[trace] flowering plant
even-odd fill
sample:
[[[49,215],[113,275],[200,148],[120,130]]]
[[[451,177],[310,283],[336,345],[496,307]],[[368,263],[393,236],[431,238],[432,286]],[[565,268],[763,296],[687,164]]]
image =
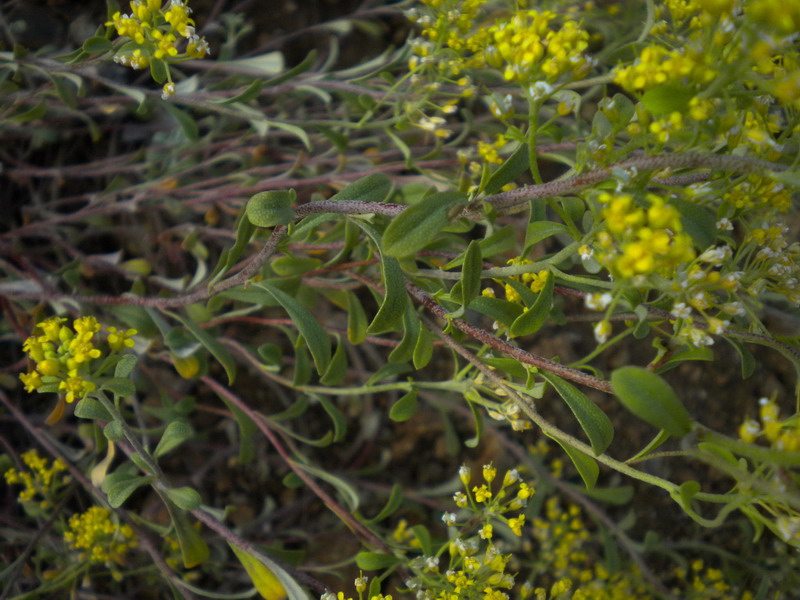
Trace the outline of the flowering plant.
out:
[[[0,29],[0,130],[13,214],[0,233],[0,325],[12,359],[0,381],[4,417],[21,426],[4,437],[0,467],[17,500],[6,522],[22,522],[10,541],[23,557],[9,572],[9,589],[46,596],[85,587],[99,597],[146,589],[156,595],[345,600],[476,600],[682,597],[700,600],[789,593],[799,584],[793,552],[800,544],[800,386],[800,250],[796,204],[800,114],[799,11],[775,0],[691,0],[529,3],[500,0],[421,0],[401,5],[371,6],[306,31],[321,47],[297,56],[294,36],[256,11],[196,16],[183,0],[133,0],[123,10],[111,1],[98,29],[78,50],[57,57],[47,46],[26,52],[14,37],[22,25]],[[371,43],[385,46],[400,21],[407,42],[364,60]],[[145,68],[161,93],[137,73]]]

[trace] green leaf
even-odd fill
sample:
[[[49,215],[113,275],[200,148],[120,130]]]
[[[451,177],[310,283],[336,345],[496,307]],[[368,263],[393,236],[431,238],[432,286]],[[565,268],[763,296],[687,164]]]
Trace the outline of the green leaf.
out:
[[[421,324],[419,333],[414,348],[412,357],[414,368],[418,370],[424,368],[431,361],[433,350],[434,335],[428,328]]]
[[[395,513],[402,503],[404,498],[403,489],[399,484],[395,483],[392,487],[389,499],[386,504],[375,517],[366,520],[366,523],[371,524],[380,522]]]
[[[551,373],[542,370],[539,374],[554,387],[556,391],[565,401],[589,439],[594,453],[598,455],[605,451],[611,443],[614,437],[614,430],[613,425],[607,415],[593,402],[577,388],[561,378]]]
[[[167,488],[164,490],[167,495],[175,504],[177,506],[183,510],[190,511],[199,508],[202,502],[200,494],[192,488],[187,486],[181,486],[183,487],[171,488]]]
[[[741,343],[726,336],[725,339],[733,346],[740,358],[742,378],[746,379],[754,373],[756,366],[756,361],[751,352]]]
[[[336,336],[338,342],[337,347],[325,371],[320,380],[323,385],[330,386],[337,386],[344,380],[347,373],[348,364],[347,355],[345,350],[345,346],[337,333]]]
[[[461,303],[466,309],[471,301],[478,295],[481,286],[482,256],[481,249],[478,241],[473,240],[469,245],[465,253],[461,276],[460,298],[454,298]]]
[[[709,442],[701,442],[697,444],[700,450],[718,458],[735,466],[737,466],[739,463],[735,455],[728,449],[716,444]]]
[[[384,233],[382,241],[382,250],[384,255],[396,258],[411,256],[436,239],[437,234],[449,223],[448,212],[454,205],[466,202],[466,198],[463,194],[456,192],[438,192],[424,198],[418,203],[406,209],[391,221]]]
[[[368,324],[366,314],[362,305],[355,293],[347,292],[347,313],[348,317],[347,332],[347,337],[349,342],[354,345],[360,344],[366,337]]]
[[[511,325],[510,332],[512,336],[520,336],[531,335],[539,330],[547,320],[552,309],[553,299],[554,275],[549,272],[543,288],[538,294],[532,306],[521,314]]]
[[[623,506],[629,503],[633,497],[634,493],[634,486],[626,485],[624,486],[609,488],[603,488],[595,487],[591,489],[581,490],[581,493],[595,500],[608,504],[619,506]]]
[[[344,416],[331,400],[324,396],[317,397],[317,399],[332,421],[334,428],[333,442],[339,442],[345,437],[347,430],[347,422]]]
[[[569,232],[567,228],[564,224],[547,221],[537,221],[529,224],[527,228],[524,247],[528,249],[540,241],[556,234],[565,234]]]
[[[130,86],[121,84],[117,84],[110,82],[106,82],[106,85],[110,88],[115,90],[129,97],[138,103],[137,111],[141,111],[143,108],[147,100],[147,95],[140,89]]]
[[[396,422],[404,422],[411,418],[415,413],[418,407],[417,392],[414,388],[412,390],[404,395],[394,403],[390,410],[389,415],[390,419]]]
[[[587,490],[593,489],[599,476],[599,467],[595,459],[580,451],[566,443],[561,441],[556,438],[549,436],[557,442],[568,455],[585,484]]]
[[[480,400],[480,395],[475,389],[471,389],[465,394],[465,398],[469,401],[468,403],[473,419],[475,426],[475,435],[471,438],[465,440],[464,445],[469,448],[475,448],[478,446],[483,430],[483,412],[478,409],[478,404],[471,396],[476,397],[475,399]]]
[[[244,251],[247,247],[256,229],[247,216],[246,217],[246,207],[238,216],[236,239],[234,245],[229,249],[225,249],[222,253],[218,262],[210,278],[209,286],[213,285],[222,278],[239,259]]]
[[[235,72],[247,72],[260,77],[264,75],[274,76],[284,70],[284,61],[282,53],[275,51],[249,58],[226,61],[221,61],[220,65],[225,68],[228,68]]]
[[[119,508],[129,497],[135,490],[142,486],[150,484],[155,478],[151,476],[140,476],[116,481],[110,485],[106,491],[108,496],[108,502],[112,508]]]
[[[305,413],[309,405],[308,397],[300,395],[290,407],[278,413],[269,416],[269,420],[279,422],[293,419],[298,417]]]
[[[375,552],[363,551],[356,554],[356,565],[361,569],[372,571],[384,570],[399,563],[401,561],[396,557],[391,555]]]
[[[422,550],[425,555],[433,555],[433,550],[431,536],[427,528],[423,525],[414,525],[411,529],[420,544]]]
[[[339,192],[331,197],[330,200],[337,201],[380,202],[385,201],[393,189],[393,185],[389,177],[383,173],[375,173],[359,179],[351,183]]]
[[[482,296],[477,296],[470,304],[470,308],[508,327],[510,327],[519,317],[522,313],[523,309],[520,305],[496,298],[490,298]]]
[[[193,117],[187,112],[168,102],[163,104],[163,106],[178,125],[188,141],[195,141],[199,139],[199,129],[197,124]]]
[[[398,363],[405,362],[412,358],[415,347],[419,337],[421,324],[418,316],[411,303],[407,301],[403,316],[403,324],[404,334],[400,344],[396,346],[388,356],[389,361]]]
[[[301,275],[318,268],[322,263],[320,259],[305,257],[283,256],[277,258],[270,263],[270,267],[276,275],[285,277]]]
[[[99,36],[91,36],[82,44],[82,49],[90,54],[102,54],[112,49],[112,44],[107,38]]]
[[[676,494],[674,491],[671,495],[684,509],[688,514],[693,514],[694,512],[691,506],[691,503],[694,497],[700,492],[701,488],[700,483],[694,480],[689,480],[681,484],[678,489]]]
[[[483,190],[486,195],[492,195],[500,191],[503,186],[515,180],[527,170],[529,166],[529,153],[527,144],[521,143],[509,157],[489,178]]]
[[[186,422],[181,420],[177,420],[169,423],[166,428],[154,452],[154,456],[157,458],[164,455],[184,442],[194,434],[192,427]]]
[[[192,568],[204,562],[208,559],[210,552],[208,547],[198,530],[193,527],[188,518],[187,513],[177,509],[174,503],[165,495],[161,495],[167,508],[181,548],[182,560],[185,568]]]
[[[177,313],[171,313],[173,317],[182,323],[189,331],[217,360],[223,367],[228,377],[228,381],[229,385],[234,383],[236,372],[236,365],[227,349],[213,336],[189,319]]]
[[[75,416],[85,419],[94,420],[100,420],[104,422],[109,423],[113,421],[113,417],[99,401],[91,396],[87,396],[78,402],[74,411]]]
[[[133,354],[124,354],[116,364],[114,376],[117,378],[128,378],[137,364],[137,356]]]
[[[665,84],[647,90],[642,96],[641,101],[645,108],[652,114],[656,116],[665,115],[677,111],[684,112],[688,106],[690,101],[697,93],[689,87],[675,84]]]
[[[329,336],[309,310],[304,307],[293,297],[287,294],[278,288],[265,282],[261,282],[254,285],[266,292],[278,302],[288,314],[297,327],[299,333],[305,341],[313,358],[317,371],[320,375],[324,374],[331,360],[331,345]]]
[[[630,411],[643,420],[677,437],[682,437],[691,431],[692,420],[682,403],[666,381],[658,375],[639,367],[630,366],[618,369],[613,372],[611,378],[611,385],[614,393]]]
[[[103,431],[104,435],[109,441],[116,442],[121,440],[125,437],[123,425],[117,420],[112,420],[104,426]]]
[[[635,462],[646,456],[665,443],[670,438],[670,434],[663,430],[660,430],[656,436],[641,450],[625,462],[631,463]]]
[[[253,195],[249,200],[246,206],[246,215],[250,222],[257,227],[272,227],[291,223],[296,218],[293,206],[296,199],[296,192],[292,190],[272,190]]]
[[[119,397],[126,398],[133,396],[135,394],[136,390],[134,383],[127,378],[117,377],[112,377],[105,381],[104,381],[101,389],[107,390]]]
[[[692,239],[697,248],[703,251],[715,243],[716,237],[716,219],[713,213],[701,205],[694,202],[676,199],[670,199],[669,203],[677,209],[681,216],[681,222],[685,231]]]
[[[367,330],[368,334],[379,334],[398,329],[402,321],[408,299],[405,287],[405,279],[398,261],[393,257],[384,256],[381,263],[383,282],[385,289],[384,299],[372,322]]]
[[[169,76],[169,68],[167,64],[164,60],[156,58],[150,58],[150,70],[152,79],[159,84],[164,84],[167,80]]]
[[[349,483],[327,470],[301,463],[291,461],[291,464],[308,473],[333,485],[340,493],[348,506],[348,508],[352,513],[358,509],[360,502],[357,490]]]
[[[228,98],[220,101],[210,100],[221,105],[232,104],[237,102],[246,103],[257,98],[265,84],[265,81],[261,79],[254,79],[247,88],[240,93],[230,98]]]

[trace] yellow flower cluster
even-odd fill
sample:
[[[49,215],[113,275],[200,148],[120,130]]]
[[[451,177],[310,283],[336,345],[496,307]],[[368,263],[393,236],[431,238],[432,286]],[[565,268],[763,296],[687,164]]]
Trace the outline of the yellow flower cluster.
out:
[[[553,25],[556,15],[553,11],[520,10],[510,18],[497,21],[487,28],[479,30],[465,44],[474,54],[474,59],[478,66],[486,65],[498,69],[506,80],[527,84],[541,80],[552,82],[567,74],[579,79],[587,74],[591,64],[585,52],[588,47],[589,34],[573,20],[566,20],[559,28]]]
[[[50,465],[48,460],[40,455],[36,449],[31,449],[21,455],[22,462],[28,467],[28,471],[11,468],[4,473],[5,481],[10,485],[20,484],[25,486],[18,496],[18,502],[31,502],[37,494],[43,499],[39,501],[40,508],[47,508],[51,506],[54,493],[69,480],[68,476],[58,476],[68,468],[59,457]]]
[[[442,46],[456,53],[457,57],[445,55],[441,57],[440,71],[456,77],[466,68],[484,68],[488,66],[499,70],[506,80],[526,84],[541,80],[552,82],[567,74],[582,78],[589,70],[591,62],[585,52],[588,46],[589,35],[577,22],[567,19],[558,28],[552,23],[557,16],[553,11],[518,10],[510,17],[496,20],[488,26],[480,24],[478,15],[486,0],[424,0],[423,4],[430,8],[433,15],[421,15],[414,11],[408,13],[409,18],[423,27],[421,35],[429,41],[411,45],[417,57],[431,61]],[[420,61],[414,58],[412,67],[416,67]]]
[[[678,211],[655,194],[649,194],[639,203],[629,194],[612,194],[604,192],[597,197],[603,205],[601,215],[606,229],[597,236],[601,249],[598,258],[618,280],[657,274],[668,278],[673,276],[676,268],[682,263],[691,261],[695,255],[691,239],[683,230]]]
[[[705,55],[685,49],[680,51],[668,50],[661,46],[653,44],[644,48],[632,65],[625,66],[615,70],[615,82],[629,92],[642,91],[661,85],[669,83],[683,84],[687,85],[709,83],[716,75],[716,71],[707,61]]]
[[[762,436],[774,448],[781,451],[794,452],[800,450],[800,420],[795,416],[784,420],[780,420],[780,410],[776,402],[762,397],[759,401],[759,420],[752,419],[746,419],[738,429],[739,437],[746,443],[754,443]]]
[[[101,326],[94,317],[89,316],[75,319],[72,328],[63,325],[65,318],[52,317],[38,324],[37,328],[41,330],[42,335],[29,337],[24,343],[23,348],[29,358],[37,364],[32,371],[19,375],[29,394],[48,384],[57,383],[57,391],[65,393],[67,402],[71,403],[96,389],[96,384],[88,378],[93,361],[110,353],[102,351],[95,346],[95,335],[100,331]],[[108,342],[111,352],[118,352],[125,348],[133,347],[134,341],[130,338],[138,332],[132,329],[122,332],[113,327],[108,329]]]
[[[162,0],[132,0],[130,4],[131,14],[114,13],[111,20],[105,23],[106,26],[113,26],[118,36],[130,39],[130,43],[123,45],[114,58],[115,62],[136,70],[147,68],[153,59],[172,61],[204,58],[211,51],[205,38],[196,34],[193,20],[189,16],[192,12],[184,0],[170,0],[166,6],[162,8]],[[174,85],[168,73],[169,80],[164,87],[164,96],[174,95]]]
[[[634,566],[624,566],[611,573],[594,554],[591,543],[592,537],[587,529],[579,508],[573,504],[563,507],[558,497],[550,497],[545,504],[544,515],[534,521],[533,536],[535,541],[537,559],[531,571],[531,580],[520,586],[519,597],[525,600],[554,600],[568,598],[575,600],[655,600],[656,596],[650,593],[638,569]],[[672,592],[677,597],[698,600],[752,600],[752,593],[735,589],[719,569],[706,568],[702,560],[692,561],[691,573],[678,567],[673,573],[675,577]]]
[[[109,510],[97,506],[93,506],[83,513],[75,514],[70,517],[67,530],[64,534],[64,538],[71,549],[82,550],[81,559],[93,562],[107,562],[112,561],[119,564],[123,564],[125,554],[139,544],[134,531],[127,524],[120,526],[112,522]]]
[[[753,0],[745,4],[745,11],[747,16],[757,23],[768,26],[780,33],[787,35],[793,35],[800,31],[800,6],[795,2],[786,2],[783,0]]]
[[[520,276],[516,275],[507,278],[516,282],[520,282],[530,289],[534,293],[539,293],[544,287],[550,275],[549,270],[542,270],[537,273],[524,273]],[[520,294],[511,283],[504,282],[503,280],[496,279],[496,281],[503,286],[505,296],[508,301],[514,303],[519,303],[522,299]],[[507,260],[507,264],[512,266],[533,264],[533,261],[519,257]],[[482,292],[482,296],[495,298],[495,291],[491,288],[485,288]]]

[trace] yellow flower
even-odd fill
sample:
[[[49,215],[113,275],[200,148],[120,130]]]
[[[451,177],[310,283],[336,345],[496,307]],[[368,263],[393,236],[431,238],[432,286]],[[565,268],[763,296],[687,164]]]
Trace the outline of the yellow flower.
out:
[[[525,522],[525,515],[521,513],[518,517],[514,518],[508,520],[508,524],[511,529],[515,535],[520,536],[522,535],[522,528]]]
[[[33,372],[20,374],[19,378],[25,386],[25,388],[28,393],[32,393],[38,389],[38,388],[44,384],[38,372],[32,371]]]
[[[83,513],[75,514],[70,517],[67,531],[64,534],[64,538],[71,549],[85,550],[81,557],[92,562],[106,562],[110,560],[121,563],[125,553],[137,546],[138,542],[132,529],[127,525],[119,526],[112,522],[110,512],[105,508],[93,506]]]
[[[485,484],[479,487],[477,486],[473,487],[473,492],[475,496],[476,501],[480,503],[487,501],[492,498],[492,493]]]
[[[107,342],[112,351],[120,351],[126,348],[134,348],[135,342],[131,337],[139,332],[135,329],[129,329],[125,332],[119,331],[114,327],[107,327],[108,335]]]
[[[497,471],[491,462],[488,464],[483,466],[482,472],[484,480],[490,485],[494,479],[496,475]]]

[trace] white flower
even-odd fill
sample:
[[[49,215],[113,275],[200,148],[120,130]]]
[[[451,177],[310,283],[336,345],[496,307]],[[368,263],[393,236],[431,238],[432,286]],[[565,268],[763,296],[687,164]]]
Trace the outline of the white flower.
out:
[[[161,96],[162,100],[167,100],[171,96],[175,94],[175,85],[173,82],[169,82],[164,84],[162,94]]]
[[[730,320],[723,320],[715,318],[709,318],[708,321],[709,329],[710,333],[720,335],[725,333],[727,329],[730,324]]]
[[[716,224],[717,229],[724,231],[733,231],[733,225],[731,221],[726,217],[722,217]]]
[[[530,86],[528,91],[530,96],[533,100],[540,100],[544,99],[548,97],[552,94],[553,90],[551,85],[544,81],[537,81]]]
[[[578,250],[580,256],[582,260],[587,260],[593,257],[594,251],[590,246],[586,245],[582,245]]]
[[[608,321],[604,320],[597,323],[594,328],[594,335],[597,342],[602,344],[606,342],[612,330],[611,324]]]
[[[692,327],[688,332],[688,336],[692,344],[697,347],[709,346],[714,344],[713,338],[704,331],[700,329]]]
[[[680,302],[675,304],[670,312],[670,314],[676,318],[681,318],[685,319],[691,317],[692,311],[684,302]]]
[[[451,512],[445,512],[441,517],[443,522],[448,526],[452,526],[456,524],[456,514]]]
[[[732,256],[732,251],[730,247],[726,245],[717,247],[709,248],[698,257],[698,261],[714,264],[720,264]]]
[[[584,299],[587,308],[598,311],[603,310],[610,304],[614,297],[609,293],[607,292],[602,294],[598,293],[586,295]]]
[[[729,314],[735,316],[745,316],[746,312],[742,304],[739,302],[733,301],[735,302],[726,303],[721,305],[720,308],[724,313]]]

